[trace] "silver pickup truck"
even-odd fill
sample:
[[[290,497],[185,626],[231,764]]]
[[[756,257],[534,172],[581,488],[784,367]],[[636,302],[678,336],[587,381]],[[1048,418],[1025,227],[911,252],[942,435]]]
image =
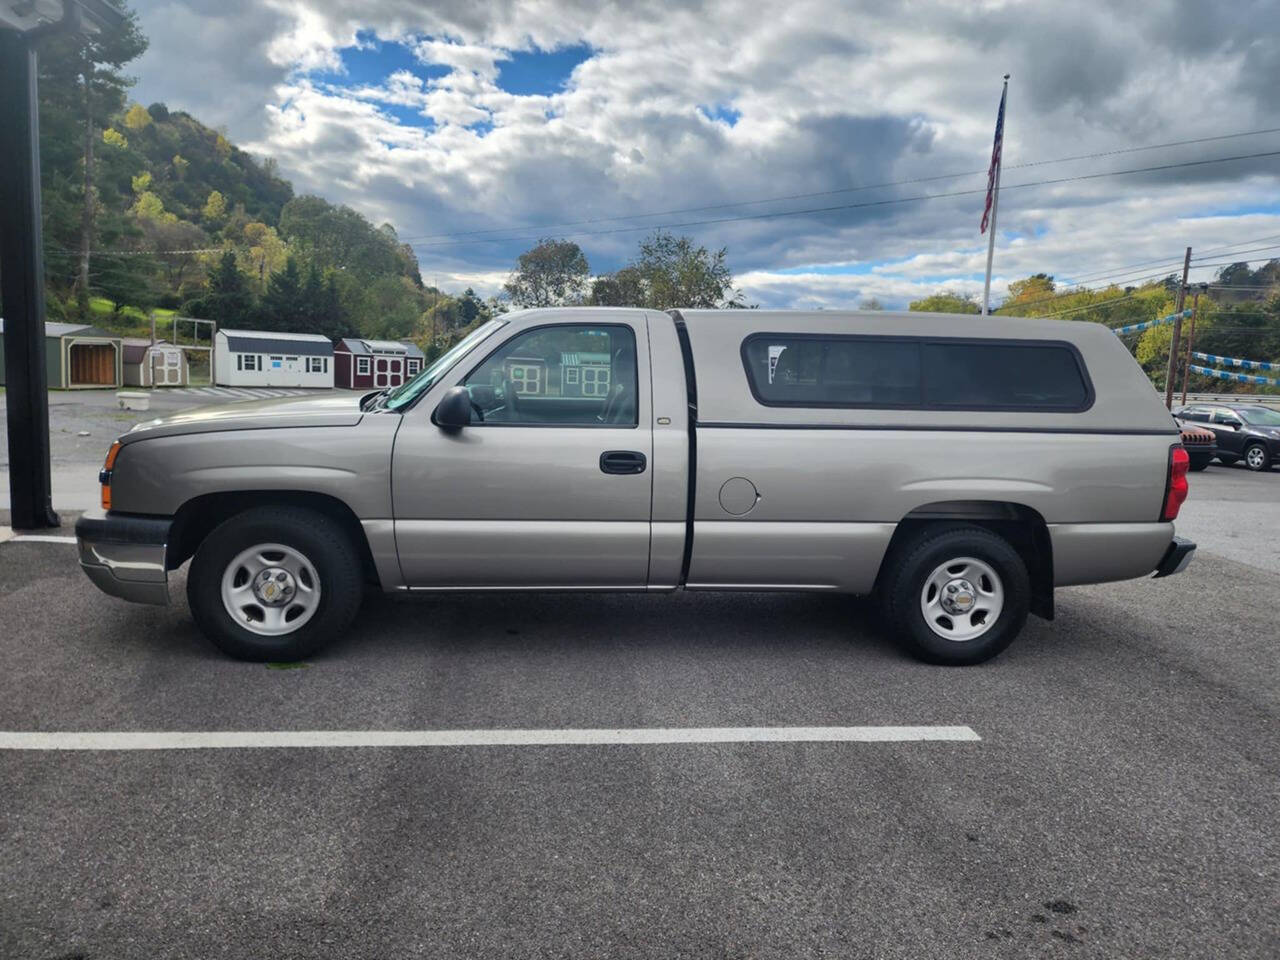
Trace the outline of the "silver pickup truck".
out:
[[[76,522],[81,565],[93,582],[110,595],[144,603],[167,604],[169,573],[191,559],[186,591],[194,619],[217,647],[237,658],[283,661],[307,656],[350,625],[368,584],[386,591],[601,590],[821,591],[879,595],[886,625],[919,657],[945,665],[982,662],[1007,647],[1031,613],[1052,619],[1054,587],[1175,573],[1186,567],[1195,546],[1174,536],[1173,521],[1187,492],[1187,456],[1174,423],[1123,344],[1104,326],[1078,322],[923,314],[571,308],[513,312],[480,326],[414,379],[392,391],[235,403],[140,423],[112,446],[101,476],[104,509]]]

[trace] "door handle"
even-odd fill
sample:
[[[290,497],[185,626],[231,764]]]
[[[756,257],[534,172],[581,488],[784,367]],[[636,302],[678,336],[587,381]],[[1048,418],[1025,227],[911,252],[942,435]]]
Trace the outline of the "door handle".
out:
[[[644,454],[636,451],[604,451],[599,458],[600,468],[605,474],[632,475],[643,473],[647,462]]]

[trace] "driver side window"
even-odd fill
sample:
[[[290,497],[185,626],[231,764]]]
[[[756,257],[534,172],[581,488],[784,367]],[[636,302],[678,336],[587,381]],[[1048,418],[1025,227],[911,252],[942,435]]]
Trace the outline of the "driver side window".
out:
[[[630,326],[612,324],[582,325],[553,325],[531,329],[504,343],[464,380],[480,424],[544,424],[590,426],[606,425],[633,426],[637,424],[637,371],[635,337]]]

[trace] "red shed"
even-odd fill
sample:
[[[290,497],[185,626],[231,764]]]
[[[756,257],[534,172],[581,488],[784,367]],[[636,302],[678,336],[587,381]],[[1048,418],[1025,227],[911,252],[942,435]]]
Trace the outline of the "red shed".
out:
[[[396,341],[343,338],[334,347],[335,386],[350,389],[379,389],[398,386],[422,371],[425,356],[415,344]]]

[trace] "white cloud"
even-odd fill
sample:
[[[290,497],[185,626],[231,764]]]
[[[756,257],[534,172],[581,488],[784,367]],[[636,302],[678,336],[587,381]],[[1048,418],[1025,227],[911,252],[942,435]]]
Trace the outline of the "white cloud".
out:
[[[427,6],[410,0],[274,0],[216,16],[212,0],[139,4],[153,47],[139,66],[140,92],[185,108],[277,160],[299,189],[344,202],[416,239],[425,276],[471,277],[490,291],[526,242],[490,243],[496,237],[576,234],[597,270],[623,263],[643,233],[629,227],[675,222],[710,247],[726,246],[746,292],[764,303],[845,305],[870,296],[897,303],[943,287],[980,293],[986,249],[976,230],[1001,72],[1012,71],[1006,159],[1008,164],[1280,124],[1273,90],[1280,81],[1280,48],[1261,3],[1247,4],[1229,18],[1194,0],[1139,6],[1088,0],[1063,8],[1033,2],[893,4],[800,0],[763,14],[757,2],[597,4],[588,0],[449,0]],[[1006,280],[1037,271],[1078,275],[1280,230],[1273,215],[1233,216],[1230,212],[1274,205],[1276,159],[1020,189],[1018,182],[1280,148],[1273,135],[1051,166],[1006,169],[996,273]],[[560,92],[522,97],[503,90],[502,68],[516,52],[581,44],[594,50]],[[341,76],[342,51],[373,36],[403,43],[432,74],[398,65],[375,83]],[[619,221],[606,218],[920,178],[968,169],[970,178]],[[788,209],[829,207],[958,190],[979,190],[977,195],[729,222],[690,223]],[[850,262],[874,265],[867,274],[834,274],[804,269]],[[431,119],[426,127],[400,123],[398,107]],[[739,112],[733,126],[706,115],[719,106]]]

